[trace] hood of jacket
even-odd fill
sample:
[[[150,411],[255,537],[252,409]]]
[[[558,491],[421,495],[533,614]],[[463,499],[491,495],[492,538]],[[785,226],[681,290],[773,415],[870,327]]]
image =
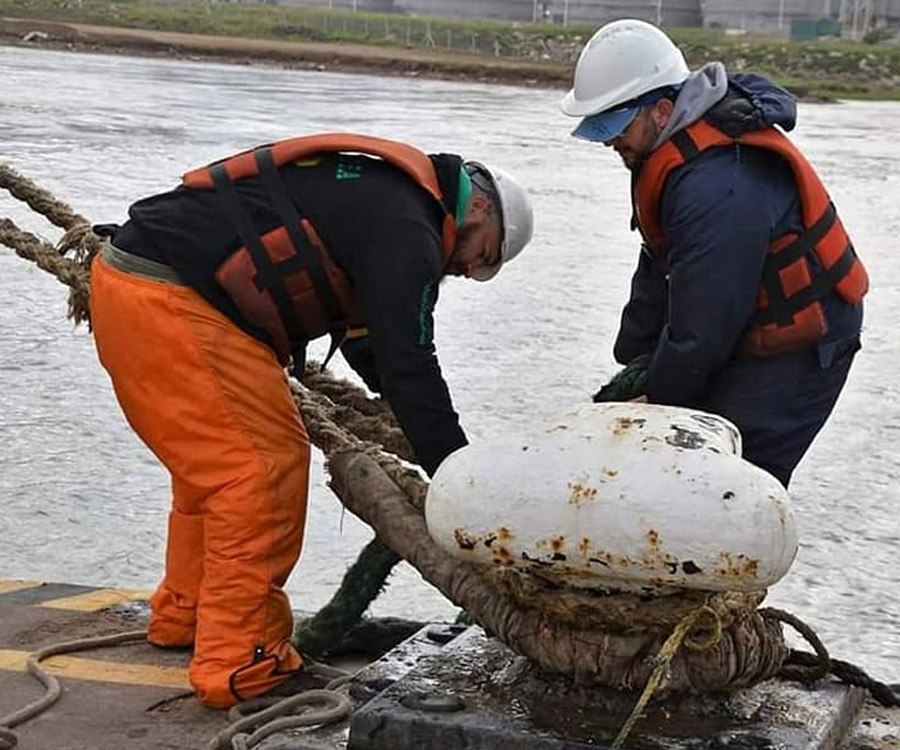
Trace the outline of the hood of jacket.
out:
[[[776,125],[789,132],[796,126],[796,99],[790,93],[763,77],[755,74],[736,74],[729,77],[723,64],[719,62],[712,62],[690,75],[682,85],[675,101],[672,114],[653,146],[654,151],[674,135],[697,122],[712,108],[727,98],[744,100],[744,104],[749,104],[752,116],[742,113],[742,124],[745,129],[750,130]]]

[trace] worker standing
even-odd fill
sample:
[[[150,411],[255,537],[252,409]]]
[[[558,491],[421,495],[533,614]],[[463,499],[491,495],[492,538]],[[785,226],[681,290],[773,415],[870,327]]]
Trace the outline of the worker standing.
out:
[[[584,48],[575,69],[574,85],[562,102],[563,113],[582,119],[572,135],[614,148],[632,175],[633,224],[644,239],[614,347],[614,357],[627,368],[615,385],[627,385],[625,396],[655,403],[698,408],[723,415],[735,423],[743,435],[745,457],[787,484],[796,466],[831,413],[858,349],[868,278],[825,187],[808,160],[784,133],[795,126],[796,109],[793,96],[757,75],[728,75],[720,62],[691,73],[680,50],[660,29],[639,20],[620,20],[600,28]],[[597,393],[596,400],[616,397],[612,386]]]

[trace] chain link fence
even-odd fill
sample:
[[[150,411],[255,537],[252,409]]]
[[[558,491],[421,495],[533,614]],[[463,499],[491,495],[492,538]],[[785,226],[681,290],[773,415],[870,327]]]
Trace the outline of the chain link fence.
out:
[[[337,39],[390,46],[451,51],[461,53],[560,62],[572,62],[577,59],[585,38],[581,36],[552,36],[543,31],[518,29],[509,25],[492,28],[486,25],[466,24],[440,19],[353,13],[324,13],[291,8],[290,19],[273,24],[272,33],[286,39],[324,41]]]

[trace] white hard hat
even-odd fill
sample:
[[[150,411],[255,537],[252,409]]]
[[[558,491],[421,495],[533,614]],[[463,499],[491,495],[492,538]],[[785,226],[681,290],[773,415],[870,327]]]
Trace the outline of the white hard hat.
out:
[[[574,85],[561,102],[561,109],[566,115],[583,117],[615,109],[654,90],[683,83],[690,73],[682,52],[661,30],[649,23],[633,19],[625,19],[606,24],[597,31],[582,50],[575,69]]]
[[[484,172],[490,177],[493,187],[499,198],[500,203],[503,233],[500,251],[500,262],[492,266],[484,266],[472,273],[471,278],[481,281],[487,281],[497,274],[502,265],[516,257],[532,239],[533,231],[533,211],[531,202],[523,186],[504,170],[478,161],[467,161],[466,166],[470,172],[472,167]]]

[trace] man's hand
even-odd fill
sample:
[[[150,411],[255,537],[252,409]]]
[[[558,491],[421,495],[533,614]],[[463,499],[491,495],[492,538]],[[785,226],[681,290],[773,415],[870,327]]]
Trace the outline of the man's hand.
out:
[[[639,356],[632,360],[592,397],[593,403],[610,402],[635,401],[643,398],[646,403],[646,394],[647,370],[653,356],[648,354]]]

